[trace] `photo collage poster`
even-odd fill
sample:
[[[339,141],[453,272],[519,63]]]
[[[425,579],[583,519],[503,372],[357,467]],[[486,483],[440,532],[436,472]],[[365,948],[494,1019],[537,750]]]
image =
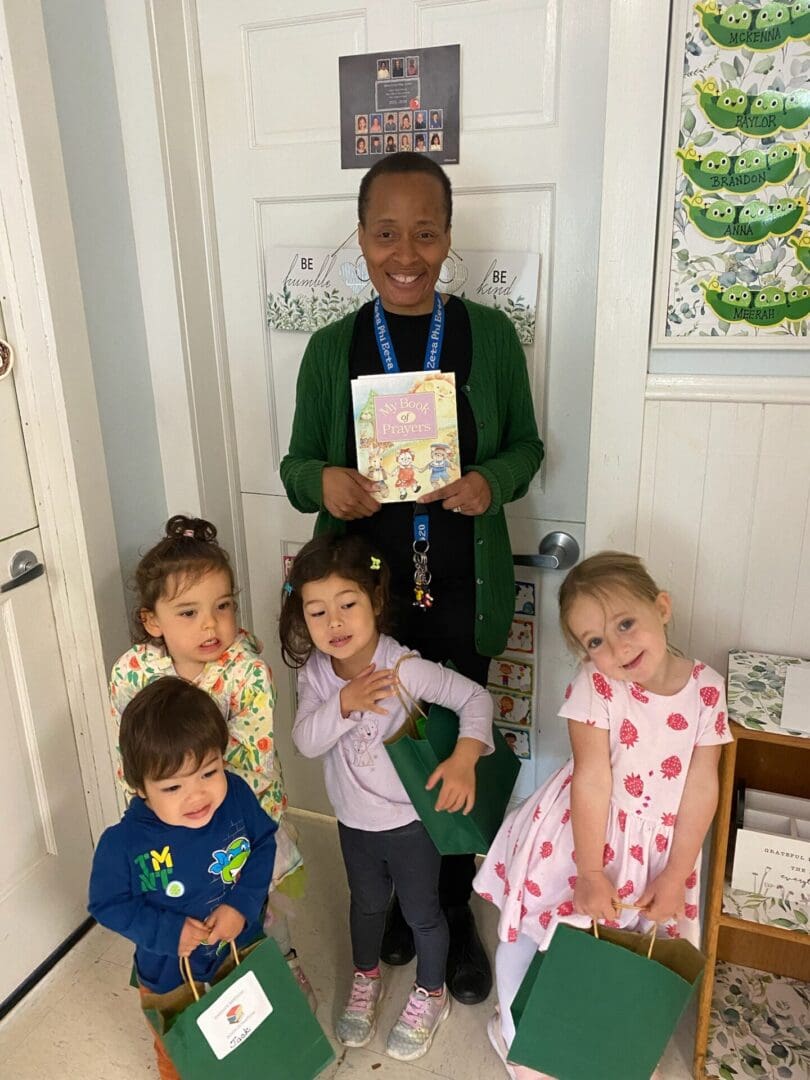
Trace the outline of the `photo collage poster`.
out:
[[[518,757],[524,760],[532,760],[532,706],[535,688],[535,670],[536,618],[537,606],[535,581],[515,580],[515,611],[504,654],[489,661],[488,688],[493,701],[495,723]]]
[[[448,45],[421,49],[405,48],[339,58],[341,149],[341,167],[368,169],[385,154],[405,151],[426,154],[440,165],[455,164],[459,162],[459,115],[460,45]]]

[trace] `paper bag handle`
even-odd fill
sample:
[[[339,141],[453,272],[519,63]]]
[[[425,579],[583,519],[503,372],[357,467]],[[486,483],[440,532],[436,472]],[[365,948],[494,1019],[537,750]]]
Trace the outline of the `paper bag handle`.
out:
[[[654,923],[651,931],[649,945],[646,958],[651,959],[656,938],[657,923]],[[616,902],[613,906],[618,909],[635,910],[639,910],[637,905]],[[599,932],[597,920],[593,920],[593,926],[594,936],[599,940]]]
[[[200,995],[197,989],[196,984],[191,972],[189,956],[184,956],[180,958],[180,967],[185,981],[189,984],[196,1002],[200,1001]],[[234,940],[229,942],[235,964],[237,967],[240,963],[238,952]]]
[[[419,654],[413,653],[408,653],[400,657],[397,661],[394,668],[393,673],[396,680],[396,694],[407,715],[413,708],[426,720],[427,716],[422,707],[420,702],[415,699],[404,685],[399,681],[399,667],[404,660],[415,657]]]
[[[414,737],[417,733],[413,713],[417,713],[427,721],[427,717],[421,705],[399,681],[399,667],[402,661],[411,658],[418,657],[418,653],[409,653],[401,656],[395,665],[392,673],[395,680],[395,689],[396,695],[405,712],[405,719],[401,727],[383,742],[387,745],[393,744],[403,737],[408,736]]]

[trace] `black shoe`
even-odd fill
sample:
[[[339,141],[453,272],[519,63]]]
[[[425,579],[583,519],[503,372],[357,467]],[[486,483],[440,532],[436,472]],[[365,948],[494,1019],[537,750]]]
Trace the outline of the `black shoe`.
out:
[[[384,933],[381,946],[381,959],[387,964],[393,966],[401,966],[409,963],[415,955],[415,948],[411,929],[404,920],[398,900],[395,895],[387,913]]]
[[[489,961],[477,932],[474,919],[469,905],[447,908],[446,913],[450,934],[450,942],[446,973],[446,980],[451,994],[459,1003],[471,1005],[483,1002],[489,995],[492,988],[492,975]]]

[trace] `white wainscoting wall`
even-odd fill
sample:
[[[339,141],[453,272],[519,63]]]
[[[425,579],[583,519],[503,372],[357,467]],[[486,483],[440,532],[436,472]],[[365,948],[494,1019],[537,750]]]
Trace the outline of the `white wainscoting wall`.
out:
[[[662,587],[671,590],[674,603],[673,641],[686,652],[725,672],[727,652],[734,647],[805,656],[810,655],[810,378],[705,378],[689,376],[651,376],[647,379],[635,546]]]

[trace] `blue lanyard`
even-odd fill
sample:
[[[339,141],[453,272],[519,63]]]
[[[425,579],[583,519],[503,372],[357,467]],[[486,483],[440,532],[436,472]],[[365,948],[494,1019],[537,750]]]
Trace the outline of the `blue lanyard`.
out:
[[[433,309],[424,357],[424,370],[438,370],[443,341],[444,327],[444,306],[439,293],[435,291]],[[398,373],[400,370],[384,311],[379,296],[374,301],[374,324],[377,343],[383,368],[386,374]]]
[[[418,503],[414,505],[413,526],[414,580],[415,597],[414,604],[424,610],[430,607],[434,601],[429,590],[431,577],[427,566],[427,553],[429,549],[429,520],[427,507]],[[444,305],[439,293],[435,291],[433,310],[426,345],[423,369],[427,371],[438,370],[442,348],[444,329]],[[376,339],[382,365],[386,374],[398,373],[400,369],[379,295],[374,302],[374,322]]]

